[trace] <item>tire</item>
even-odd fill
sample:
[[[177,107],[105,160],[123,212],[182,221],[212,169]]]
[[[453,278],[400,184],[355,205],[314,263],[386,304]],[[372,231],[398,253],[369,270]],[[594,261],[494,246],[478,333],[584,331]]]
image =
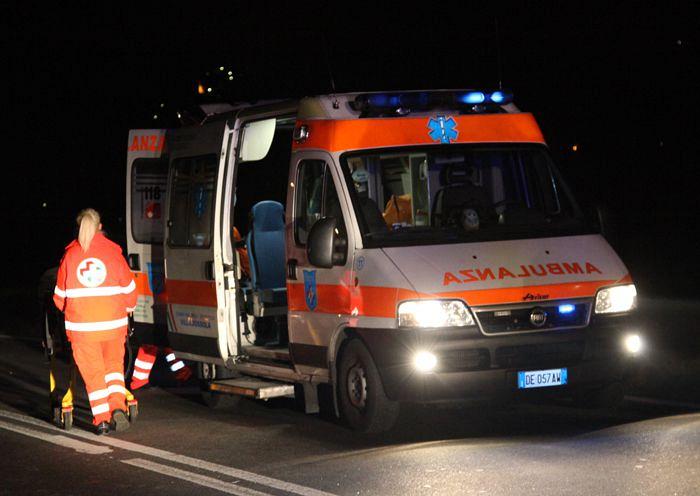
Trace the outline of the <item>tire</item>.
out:
[[[364,433],[371,434],[381,433],[392,428],[398,417],[400,409],[400,404],[387,398],[379,373],[369,352],[362,342],[357,339],[353,339],[342,350],[338,367],[338,402],[342,419],[354,430]]]

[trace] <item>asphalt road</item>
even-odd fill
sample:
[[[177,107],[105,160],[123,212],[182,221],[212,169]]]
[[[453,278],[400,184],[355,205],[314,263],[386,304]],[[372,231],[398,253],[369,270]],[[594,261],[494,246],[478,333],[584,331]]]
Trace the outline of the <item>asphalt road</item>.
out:
[[[77,399],[76,426],[67,433],[47,423],[47,366],[36,343],[8,336],[0,337],[0,445],[5,454],[0,465],[0,494],[164,494],[305,495],[446,495],[450,494],[527,495],[578,495],[599,494],[700,495],[700,407],[650,399],[629,399],[617,413],[575,409],[564,402],[523,403],[501,408],[415,407],[403,413],[397,429],[375,438],[361,437],[330,420],[303,414],[288,400],[258,403],[248,400],[213,411],[200,402],[196,384],[175,387],[156,371],[160,385],[139,391],[140,417],[129,431],[100,438],[91,433],[85,395]]]

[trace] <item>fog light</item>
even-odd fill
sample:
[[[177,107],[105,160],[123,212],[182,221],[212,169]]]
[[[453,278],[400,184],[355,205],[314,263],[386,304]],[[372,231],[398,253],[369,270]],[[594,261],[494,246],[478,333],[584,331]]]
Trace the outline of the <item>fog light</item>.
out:
[[[636,354],[640,352],[643,348],[643,342],[640,336],[636,334],[629,334],[624,339],[624,345],[626,350],[631,354]]]
[[[416,370],[426,373],[434,370],[437,364],[437,357],[432,353],[424,351],[420,351],[414,356],[413,363]]]

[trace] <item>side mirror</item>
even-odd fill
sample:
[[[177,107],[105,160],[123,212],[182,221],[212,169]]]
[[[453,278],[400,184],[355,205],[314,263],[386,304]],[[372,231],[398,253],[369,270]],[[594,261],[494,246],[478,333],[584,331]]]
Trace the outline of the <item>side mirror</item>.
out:
[[[347,257],[347,241],[341,238],[338,234],[336,228],[336,219],[333,217],[326,217],[314,223],[309,233],[307,240],[307,256],[310,263],[315,266],[321,268],[331,268],[335,265],[343,265]]]
[[[595,210],[596,220],[601,234],[604,238],[608,234],[609,228],[609,220],[608,216],[607,211],[602,205],[596,205]]]
[[[595,205],[595,213],[596,219],[600,233],[611,245],[615,246],[618,242],[617,219],[610,209],[602,205]]]

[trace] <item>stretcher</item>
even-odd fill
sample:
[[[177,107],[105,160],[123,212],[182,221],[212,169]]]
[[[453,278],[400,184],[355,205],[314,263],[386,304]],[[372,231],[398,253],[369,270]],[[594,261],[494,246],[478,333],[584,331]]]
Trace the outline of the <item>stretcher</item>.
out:
[[[73,425],[73,416],[75,389],[77,382],[77,368],[74,362],[69,342],[66,338],[61,316],[52,322],[47,315],[45,319],[44,346],[45,355],[49,363],[49,407],[50,417],[53,424],[65,430],[70,430]],[[130,391],[126,389],[127,414],[130,422],[135,422],[138,416],[138,401]],[[129,332],[125,343],[127,362],[124,372],[126,378],[129,374],[132,360],[128,338],[132,333],[133,327],[131,317],[129,323]],[[67,383],[58,379],[67,378]]]

